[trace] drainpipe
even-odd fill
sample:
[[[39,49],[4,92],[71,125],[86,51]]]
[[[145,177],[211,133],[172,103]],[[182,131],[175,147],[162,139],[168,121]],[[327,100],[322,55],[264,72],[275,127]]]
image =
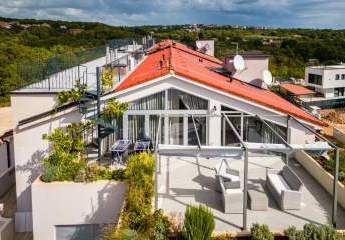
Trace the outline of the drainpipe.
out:
[[[100,71],[100,67],[96,67],[96,71],[97,89],[97,120],[98,120],[101,114],[101,107],[100,103],[101,89]],[[99,124],[97,124],[97,135],[98,153],[98,161],[102,160],[101,159],[101,138],[100,136],[101,128]]]

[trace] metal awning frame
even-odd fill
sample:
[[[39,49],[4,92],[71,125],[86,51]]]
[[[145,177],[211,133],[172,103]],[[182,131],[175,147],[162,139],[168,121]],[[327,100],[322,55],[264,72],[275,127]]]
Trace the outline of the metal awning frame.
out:
[[[242,151],[244,154],[244,183],[243,194],[244,192],[243,201],[243,230],[247,230],[247,210],[248,188],[248,175],[249,151],[265,151],[281,152],[286,154],[287,158],[286,164],[288,165],[288,156],[298,150],[304,150],[315,151],[317,150],[324,151],[335,150],[336,162],[334,171],[333,196],[332,218],[332,222],[335,228],[336,227],[337,205],[337,198],[338,192],[337,187],[339,168],[339,154],[340,148],[319,133],[291,115],[287,115],[288,120],[292,120],[308,131],[312,133],[319,139],[328,143],[328,147],[319,146],[314,148],[308,147],[306,145],[290,144],[259,115],[254,116],[259,120],[275,135],[283,142],[283,144],[267,144],[254,147],[250,145],[250,143],[244,141],[229,118],[225,113],[221,113],[240,143],[240,147],[223,147],[225,146],[213,147],[201,146],[198,133],[194,122],[194,129],[199,143],[197,147],[189,146],[176,146],[176,150],[195,151],[201,152],[210,150],[217,151],[215,150],[224,151]],[[156,193],[158,192],[158,186],[157,182],[158,172],[157,160],[158,152],[163,151],[166,145],[159,144],[162,114],[159,117],[158,128],[156,138],[155,157],[156,155],[155,174],[155,179]],[[156,194],[155,201],[155,208],[158,209],[158,196]],[[279,145],[279,148],[276,147]]]

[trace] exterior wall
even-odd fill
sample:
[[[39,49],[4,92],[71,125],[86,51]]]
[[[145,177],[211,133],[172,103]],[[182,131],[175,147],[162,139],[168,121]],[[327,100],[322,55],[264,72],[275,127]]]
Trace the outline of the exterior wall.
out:
[[[215,100],[210,100],[209,103],[209,109],[210,113],[212,113],[217,116],[212,116],[208,117],[208,121],[209,125],[208,132],[209,140],[208,138],[209,145],[214,146],[221,146],[221,136],[222,122],[221,124],[222,119],[219,116],[221,113],[221,106],[220,102],[214,101]],[[214,130],[217,129],[218,131]]]
[[[63,127],[73,122],[79,122],[81,118],[80,112],[75,111],[65,113],[61,113],[61,115],[51,116],[44,120],[40,118],[40,122],[27,126],[22,126],[16,129],[14,133],[14,153],[15,161],[16,183],[17,205],[17,210],[15,217],[16,231],[20,232],[31,231],[32,227],[31,216],[31,185],[40,173],[40,162],[46,155],[49,149],[48,141],[42,139],[42,134],[46,133],[50,133],[56,128]]]
[[[0,197],[4,194],[13,186],[15,182],[14,171],[14,154],[13,143],[13,139],[14,138],[10,137],[5,139],[9,142],[6,142],[0,145]],[[10,152],[10,155],[9,153],[10,159],[8,159],[8,148]]]
[[[323,68],[308,67],[305,71],[305,79],[308,80],[308,73],[322,75],[322,86],[317,85],[308,83],[308,81],[306,81],[307,85],[315,87],[316,91],[317,91],[325,95],[326,98],[333,97],[334,97],[334,88],[343,87],[345,87],[345,80],[342,80],[341,77],[342,74],[345,74],[345,66],[344,68],[328,67],[330,68],[325,67]],[[336,74],[340,74],[340,78],[339,80],[335,80]]]
[[[289,143],[294,144],[304,144],[311,143],[315,142],[315,135],[306,129],[304,128],[294,121],[290,119],[289,121],[288,136]]]
[[[322,168],[322,166],[317,162],[309,155],[303,151],[299,151],[295,153],[295,159],[311,174],[328,193],[332,195],[333,193],[333,186],[334,178],[332,175]],[[338,189],[338,201],[340,205],[344,208],[345,208],[345,186],[339,182],[338,183],[337,185]]]
[[[250,83],[254,85],[261,86],[262,84],[262,74],[264,70],[268,70],[269,61],[269,57],[248,57],[244,56],[246,66],[245,70],[241,71],[240,73],[236,73],[233,77],[246,82]],[[226,68],[229,68],[228,64]],[[227,59],[226,62],[228,62]]]
[[[17,93],[11,95],[11,102],[12,110],[16,123],[22,120],[39,114],[50,110],[54,109],[57,102],[57,95],[53,93],[48,94],[26,93]]]
[[[49,183],[44,183],[37,179],[32,186],[33,225],[33,230],[34,240],[42,240],[55,239],[55,226],[60,225],[98,224],[118,223],[119,215],[123,205],[126,186],[125,182],[105,181],[100,181],[89,183],[57,182]]]

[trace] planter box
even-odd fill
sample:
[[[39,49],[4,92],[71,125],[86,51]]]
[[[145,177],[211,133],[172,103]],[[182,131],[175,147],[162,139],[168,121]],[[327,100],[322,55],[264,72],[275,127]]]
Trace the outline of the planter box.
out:
[[[334,177],[328,172],[315,160],[309,155],[303,151],[297,151],[295,154],[295,158],[319,183],[326,191],[332,195],[333,193],[333,187]],[[342,183],[338,182],[337,187],[338,185],[338,201],[340,205],[344,208],[345,208],[345,187]]]
[[[108,181],[107,180],[88,183],[60,182],[44,183],[38,178],[32,185],[32,207],[34,240],[39,240],[56,239],[56,235],[70,226],[72,227],[102,226],[103,224],[116,223],[118,222],[120,212],[124,202],[124,197],[126,189],[126,185],[124,182]],[[83,230],[84,232],[90,230]],[[71,230],[70,228],[67,232]]]
[[[345,133],[341,131],[341,130],[337,128],[333,128],[333,137],[335,138],[342,143],[345,144]]]

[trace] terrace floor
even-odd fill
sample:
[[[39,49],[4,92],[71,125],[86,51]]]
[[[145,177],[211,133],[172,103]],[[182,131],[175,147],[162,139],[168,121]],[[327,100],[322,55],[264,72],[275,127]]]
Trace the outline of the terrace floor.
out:
[[[215,175],[214,167],[222,158],[189,157],[183,156],[173,156],[159,155],[159,162],[158,187],[158,207],[163,209],[166,214],[176,215],[182,218],[187,204],[205,204],[212,210],[215,217],[216,225],[216,231],[237,231],[241,230],[242,224],[242,214],[224,214],[221,208],[220,193],[215,191]],[[265,190],[269,198],[269,207],[268,211],[253,211],[248,208],[248,227],[257,222],[268,225],[273,230],[283,230],[293,225],[300,229],[305,223],[326,224],[331,224],[332,200],[331,196],[308,174],[305,169],[294,160],[290,160],[289,165],[301,179],[304,184],[302,210],[281,211],[271,195]],[[259,184],[264,185],[265,179],[266,168],[283,168],[284,162],[280,157],[272,155],[254,154],[250,154],[249,161],[249,186]],[[345,229],[345,212],[339,205],[338,212],[338,223],[337,228]],[[228,159],[231,168],[243,170],[243,159]]]

